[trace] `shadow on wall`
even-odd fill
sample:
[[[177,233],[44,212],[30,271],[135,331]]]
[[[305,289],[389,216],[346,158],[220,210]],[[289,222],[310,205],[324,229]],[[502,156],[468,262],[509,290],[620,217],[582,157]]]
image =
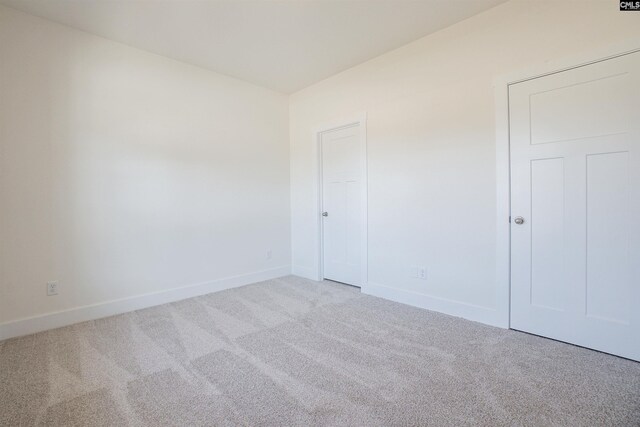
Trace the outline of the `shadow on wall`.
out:
[[[267,269],[289,263],[288,154],[287,134],[288,108],[285,96],[0,7],[1,108],[2,284],[4,294],[0,322],[4,321]],[[47,280],[60,280],[59,296],[47,298],[44,293]],[[267,249],[275,255],[271,261],[264,258]]]

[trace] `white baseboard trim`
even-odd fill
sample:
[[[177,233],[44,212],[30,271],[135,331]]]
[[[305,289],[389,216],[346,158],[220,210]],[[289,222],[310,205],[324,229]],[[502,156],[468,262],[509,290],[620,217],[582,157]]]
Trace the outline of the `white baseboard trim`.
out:
[[[369,282],[361,288],[362,293],[417,307],[482,323],[502,328],[508,328],[508,324],[504,325],[504,314],[497,310],[485,307],[454,300],[436,297],[430,295],[404,290],[393,288],[375,283]]]
[[[215,280],[157,292],[73,308],[67,310],[21,319],[0,324],[0,340],[21,336],[82,322],[111,316],[207,294],[285,276],[291,274],[291,269],[289,265]]]

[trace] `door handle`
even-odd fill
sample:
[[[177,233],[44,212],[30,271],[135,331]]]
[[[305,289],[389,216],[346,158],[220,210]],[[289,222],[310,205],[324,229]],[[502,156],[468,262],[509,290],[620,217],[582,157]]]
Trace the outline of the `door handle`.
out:
[[[328,217],[328,212],[322,212],[322,216],[324,217]]]
[[[514,219],[515,224],[520,225],[522,225],[525,221],[523,217],[519,216]]]

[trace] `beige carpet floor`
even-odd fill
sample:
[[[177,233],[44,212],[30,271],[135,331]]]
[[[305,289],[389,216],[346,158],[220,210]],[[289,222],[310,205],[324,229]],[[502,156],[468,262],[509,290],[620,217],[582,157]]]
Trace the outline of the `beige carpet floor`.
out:
[[[522,333],[500,329],[367,296],[355,288],[329,282],[318,283],[294,277],[287,277],[148,309],[0,342],[0,426],[58,425],[73,426],[172,425],[176,426],[219,425],[277,426],[340,425],[365,426],[470,425],[503,426],[640,426],[640,363]]]

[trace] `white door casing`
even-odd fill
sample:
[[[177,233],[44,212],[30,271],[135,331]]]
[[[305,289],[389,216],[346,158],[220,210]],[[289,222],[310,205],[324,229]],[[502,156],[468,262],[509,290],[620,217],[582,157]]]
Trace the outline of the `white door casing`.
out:
[[[510,85],[509,99],[511,163],[511,327],[517,329],[634,359],[640,359],[640,52],[630,54]],[[518,216],[525,220],[520,226],[514,221]]]
[[[349,126],[326,131],[320,134],[322,189],[322,240],[323,278],[357,286],[362,285],[362,190],[362,175],[360,133],[360,124],[354,124]]]

